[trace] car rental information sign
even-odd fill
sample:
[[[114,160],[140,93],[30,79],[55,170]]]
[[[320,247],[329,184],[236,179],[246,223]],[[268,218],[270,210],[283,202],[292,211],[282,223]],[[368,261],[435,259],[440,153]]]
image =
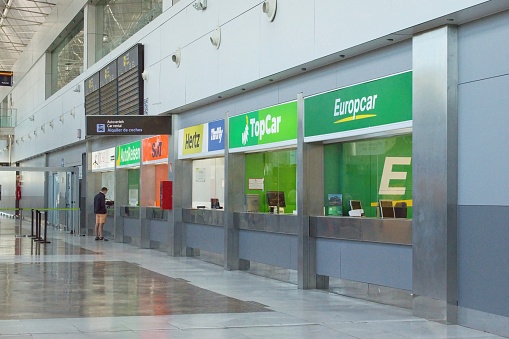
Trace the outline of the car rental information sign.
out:
[[[116,115],[88,115],[86,118],[86,128],[87,136],[98,135],[153,135],[157,134],[162,135],[171,135],[171,116],[148,116],[142,115],[138,116]]]

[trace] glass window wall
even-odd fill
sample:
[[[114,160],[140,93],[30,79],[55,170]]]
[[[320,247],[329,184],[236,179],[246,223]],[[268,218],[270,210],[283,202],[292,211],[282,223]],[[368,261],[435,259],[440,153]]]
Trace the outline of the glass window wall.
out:
[[[224,189],[225,185],[224,178],[224,157],[214,158],[193,160],[192,165],[192,208],[222,208],[224,205]]]
[[[246,203],[248,211],[253,212],[292,213],[296,210],[296,150],[292,149],[258,153],[246,154]]]
[[[412,135],[407,135],[324,145],[324,203],[326,215],[349,216],[359,216],[393,218],[412,218]],[[362,213],[351,211],[362,209]]]
[[[138,1],[126,0],[102,0],[96,6],[96,31],[98,36],[96,48],[96,60],[99,60],[121,44],[155,18],[162,13],[162,0],[142,0]]]
[[[81,21],[71,31],[56,47],[51,54],[51,94],[53,94],[63,87],[75,78],[82,72],[83,68],[84,40],[84,28],[83,21]]]

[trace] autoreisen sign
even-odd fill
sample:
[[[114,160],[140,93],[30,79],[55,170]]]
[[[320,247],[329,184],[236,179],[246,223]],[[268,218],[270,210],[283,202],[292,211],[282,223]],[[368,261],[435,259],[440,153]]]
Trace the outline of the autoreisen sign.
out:
[[[133,116],[111,115],[90,115],[86,117],[86,132],[87,136],[98,135],[153,135],[157,134],[162,135],[171,135],[171,116]]]

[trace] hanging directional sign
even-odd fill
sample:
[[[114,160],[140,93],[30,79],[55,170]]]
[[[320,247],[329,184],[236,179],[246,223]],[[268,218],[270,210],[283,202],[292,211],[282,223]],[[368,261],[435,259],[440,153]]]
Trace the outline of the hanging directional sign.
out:
[[[87,136],[96,135],[150,135],[165,134],[170,135],[172,127],[171,122],[171,116],[140,116],[134,115],[130,116],[112,115],[90,115],[86,117],[86,128]]]
[[[0,71],[0,86],[12,86],[13,84],[13,72],[7,71]]]

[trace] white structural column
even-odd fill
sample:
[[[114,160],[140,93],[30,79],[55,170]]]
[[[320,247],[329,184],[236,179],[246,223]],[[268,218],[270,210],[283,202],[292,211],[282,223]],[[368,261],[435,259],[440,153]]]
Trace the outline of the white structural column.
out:
[[[89,3],[84,7],[84,48],[83,69],[86,70],[87,69],[96,62],[96,45],[98,40],[97,33],[96,6]]]

